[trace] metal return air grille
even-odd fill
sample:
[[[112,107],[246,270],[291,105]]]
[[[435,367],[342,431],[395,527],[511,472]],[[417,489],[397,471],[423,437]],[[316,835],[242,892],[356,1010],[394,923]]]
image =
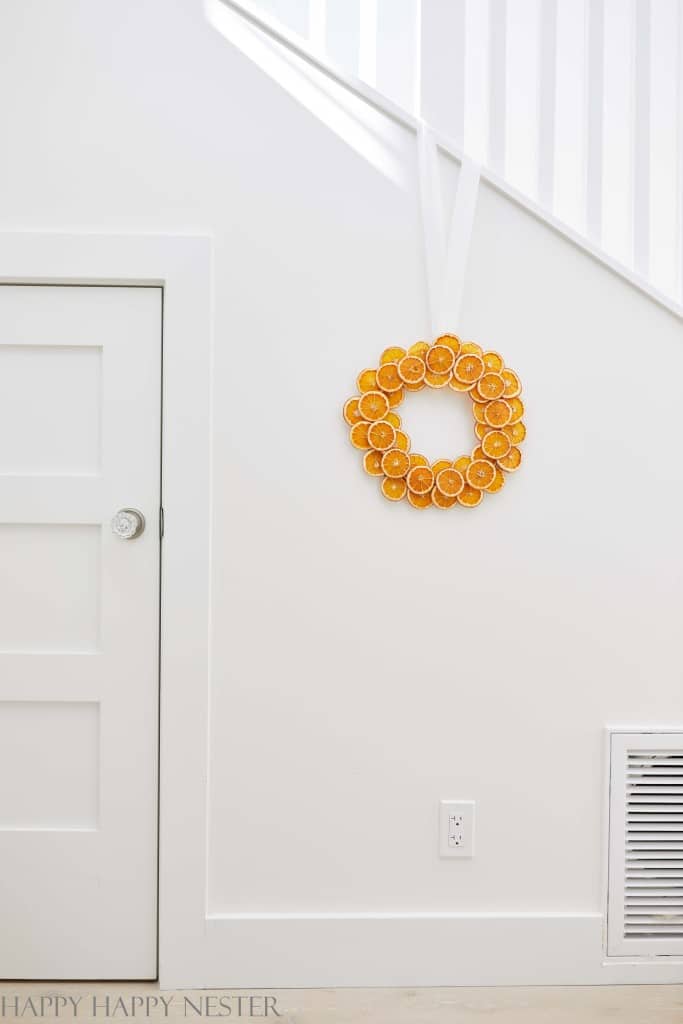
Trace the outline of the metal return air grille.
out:
[[[616,735],[612,736],[610,784],[610,874],[608,918],[608,953],[615,955],[657,956],[683,954],[683,736],[668,734]]]

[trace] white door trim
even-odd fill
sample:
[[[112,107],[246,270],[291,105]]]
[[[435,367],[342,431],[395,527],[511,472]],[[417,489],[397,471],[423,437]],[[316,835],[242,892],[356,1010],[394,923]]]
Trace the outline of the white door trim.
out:
[[[188,968],[186,950],[200,948],[206,917],[206,788],[208,736],[210,533],[210,425],[212,305],[212,244],[208,236],[73,234],[27,232],[0,232],[0,283],[41,283],[83,285],[151,285],[163,287],[163,409],[162,498],[165,515],[161,584],[161,642],[159,900],[159,962],[163,985]]]

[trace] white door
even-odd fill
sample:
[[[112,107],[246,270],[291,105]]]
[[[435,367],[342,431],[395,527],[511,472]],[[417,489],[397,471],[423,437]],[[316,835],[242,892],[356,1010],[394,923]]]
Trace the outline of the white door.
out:
[[[160,288],[0,285],[0,977],[19,979],[155,978],[156,974],[157,823],[161,329]],[[122,507],[141,511],[147,524],[141,535],[127,540],[113,534],[111,520]]]

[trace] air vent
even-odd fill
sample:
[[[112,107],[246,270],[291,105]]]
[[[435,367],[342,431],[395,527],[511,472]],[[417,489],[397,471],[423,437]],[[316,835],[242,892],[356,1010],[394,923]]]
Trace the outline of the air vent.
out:
[[[683,733],[611,733],[610,740],[609,862],[607,942],[607,955],[646,957],[683,955]]]

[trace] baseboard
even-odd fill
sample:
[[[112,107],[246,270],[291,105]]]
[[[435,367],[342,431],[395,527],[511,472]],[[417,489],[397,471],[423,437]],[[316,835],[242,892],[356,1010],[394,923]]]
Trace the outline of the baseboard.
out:
[[[179,946],[160,964],[161,988],[251,988],[541,985],[664,984],[683,982],[683,960],[664,956],[648,962],[604,960],[602,914],[568,914],[564,913],[392,914],[252,914],[207,916],[201,949],[195,944],[186,962]]]

